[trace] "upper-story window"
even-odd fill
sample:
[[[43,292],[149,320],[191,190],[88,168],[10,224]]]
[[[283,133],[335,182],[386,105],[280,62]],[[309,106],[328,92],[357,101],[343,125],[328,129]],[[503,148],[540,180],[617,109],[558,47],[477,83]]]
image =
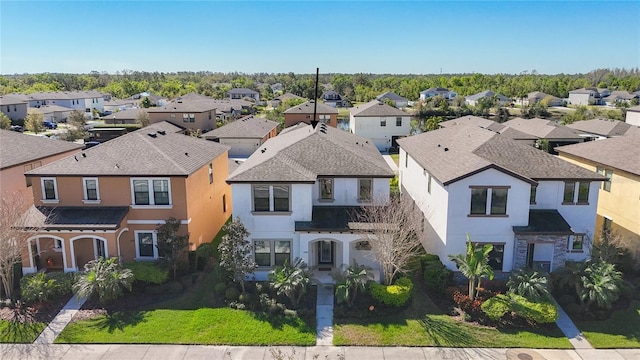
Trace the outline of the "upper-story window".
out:
[[[194,123],[195,121],[195,114],[185,114],[187,113],[183,114],[183,122],[188,123]]]
[[[565,182],[564,184],[563,205],[580,204],[588,204],[590,182]],[[576,186],[577,188],[577,195],[576,192]]]
[[[381,118],[380,119],[380,126],[382,127],[386,127],[386,119],[387,118],[383,117]]]
[[[133,205],[171,205],[170,183],[169,179],[132,179]]]
[[[600,175],[604,175],[607,179],[603,182],[602,189],[609,192],[611,191],[612,171],[611,169],[606,169],[601,167],[597,167],[597,171]]]
[[[290,185],[253,185],[253,206],[254,212],[290,212]]]
[[[476,215],[480,216],[485,215],[494,215],[498,216],[507,214],[507,205],[508,191],[509,187],[471,187],[471,198],[470,215]]]
[[[537,188],[538,187],[533,185],[531,186],[530,195],[530,204],[536,204]]]
[[[100,200],[99,190],[98,183],[98,178],[83,178],[83,185],[84,201],[96,201]]]
[[[396,126],[402,126],[402,117],[397,117],[396,120]]]
[[[320,178],[318,179],[320,191],[320,199],[323,200],[333,200],[334,198],[334,180],[331,178]]]
[[[55,201],[59,200],[58,195],[56,178],[41,178],[42,188],[42,193],[43,195],[42,200],[46,202],[47,201]]]
[[[373,185],[373,180],[371,179],[358,179],[358,200],[361,201],[371,201],[372,199]]]

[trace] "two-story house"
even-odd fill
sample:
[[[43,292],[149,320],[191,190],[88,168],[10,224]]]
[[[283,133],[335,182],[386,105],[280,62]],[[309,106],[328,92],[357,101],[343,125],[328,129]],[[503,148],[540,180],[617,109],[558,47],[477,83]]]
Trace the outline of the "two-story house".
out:
[[[235,89],[231,89],[228,93],[229,99],[234,100],[241,100],[247,98],[254,100],[255,102],[259,102],[260,100],[260,96],[259,92],[256,91],[251,89],[243,88],[233,88]]]
[[[352,133],[365,137],[370,139],[380,151],[387,151],[393,147],[397,147],[396,140],[409,135],[411,130],[410,122],[411,118],[410,114],[396,108],[383,103],[377,100],[373,100],[365,104],[355,107],[350,110],[350,121],[349,126]]]
[[[438,87],[434,87],[436,88],[431,88],[424,90],[419,93],[419,100],[424,101],[429,98],[437,96],[441,96],[448,100],[453,100],[458,94],[457,92],[450,90],[446,88]]]
[[[167,121],[175,125],[183,127],[192,130],[208,131],[216,128],[216,109],[220,106],[213,101],[208,99],[196,100],[184,100],[180,98],[175,101],[159,107],[154,107],[146,109],[149,116],[149,122],[152,124],[163,121]]]
[[[336,107],[342,107],[347,106],[347,103],[343,97],[343,96],[332,90],[326,90],[321,96],[321,98],[324,104],[335,108]]]
[[[640,259],[640,146],[640,133],[566,146],[557,148],[560,158],[587,169],[598,173],[607,177],[600,188],[599,193],[595,234],[597,239],[605,232],[611,232],[623,239],[623,244],[629,248],[636,259]]]
[[[71,109],[80,111],[85,113],[87,117],[94,117],[93,110],[103,114],[104,110],[104,98],[102,94],[96,91],[93,90],[89,91],[70,91],[48,92],[38,92],[27,95],[23,95],[28,102],[30,107],[39,107],[43,105],[56,105]]]
[[[425,217],[423,245],[428,252],[438,255],[447,267],[455,271],[455,264],[449,260],[448,255],[464,253],[467,233],[473,242],[494,244],[490,257],[490,264],[495,271],[510,271],[517,268],[534,267],[552,271],[563,266],[566,260],[584,260],[590,256],[590,244],[593,237],[599,185],[604,176],[569,163],[551,155],[480,127],[460,125],[428,132],[399,140],[400,147],[399,166],[401,191],[412,198]]]
[[[609,95],[610,92],[608,90],[601,95],[600,90],[594,87],[589,87],[587,88],[582,88],[569,91],[569,95],[568,100],[570,104],[577,105],[602,105],[603,103],[602,98]]]
[[[314,128],[310,125],[299,125],[267,141],[231,174],[226,181],[232,186],[234,217],[242,222],[250,234],[249,238],[254,248],[253,255],[258,267],[255,273],[255,280],[265,280],[269,271],[275,266],[301,258],[313,269],[316,277],[327,278],[330,271],[352,264],[354,258],[358,263],[374,268],[376,278],[379,278],[379,267],[372,259],[365,234],[349,226],[351,215],[363,206],[385,203],[389,198],[389,182],[394,173],[371,142],[364,138],[320,123]]]
[[[378,96],[377,95],[376,100],[383,102],[387,101],[387,100],[392,102],[394,107],[400,108],[407,107],[408,105],[408,99],[401,96],[393,92],[389,91],[386,92]]]
[[[30,210],[31,227],[39,229],[29,240],[29,245],[23,257],[23,272],[31,273],[43,268],[77,271],[89,261],[101,257],[117,257],[124,261],[151,261],[158,258],[156,227],[172,216],[181,222],[179,234],[189,234],[190,249],[195,249],[201,244],[212,240],[231,214],[231,188],[225,181],[228,174],[227,146],[197,138],[168,131],[161,125],[155,125],[121,136],[77,154],[29,171],[25,175],[33,190],[34,205]]]
[[[0,111],[8,117],[13,121],[19,120],[23,120],[27,115],[27,101],[20,97],[9,95],[2,95],[0,98]]]
[[[480,101],[485,100],[489,100],[496,99],[497,105],[502,106],[509,104],[511,101],[511,99],[501,94],[494,92],[490,90],[486,90],[472,95],[470,95],[465,97],[465,104],[473,106],[477,106]]]
[[[335,108],[322,103],[317,103],[313,100],[311,100],[296,106],[294,106],[284,111],[284,115],[285,127],[289,127],[301,123],[310,124],[313,119],[314,111],[316,115],[316,120],[333,127],[337,127],[337,122],[338,110]]]
[[[201,136],[205,139],[215,141],[230,147],[229,152],[229,157],[237,157],[244,158],[248,157],[262,145],[267,140],[277,135],[277,129],[278,123],[273,121],[251,115],[230,122]]]

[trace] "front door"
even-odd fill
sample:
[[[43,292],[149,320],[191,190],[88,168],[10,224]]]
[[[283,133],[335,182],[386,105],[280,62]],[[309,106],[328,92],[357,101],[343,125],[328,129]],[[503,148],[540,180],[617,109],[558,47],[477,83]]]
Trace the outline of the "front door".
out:
[[[334,249],[333,242],[329,241],[320,241],[318,244],[318,253],[319,257],[318,262],[322,265],[333,265],[333,253]]]

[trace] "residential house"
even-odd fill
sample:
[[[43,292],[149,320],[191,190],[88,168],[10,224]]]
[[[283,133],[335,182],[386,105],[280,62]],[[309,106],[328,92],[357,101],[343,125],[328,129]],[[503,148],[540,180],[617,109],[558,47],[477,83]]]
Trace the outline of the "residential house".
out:
[[[179,126],[195,131],[199,130],[205,132],[216,128],[216,109],[219,106],[210,100],[194,100],[184,101],[179,99],[160,107],[154,107],[146,109],[149,115],[149,120],[151,124],[163,121],[168,121],[173,124]]]
[[[537,118],[527,119],[517,117],[504,123],[502,125],[536,137],[540,146],[543,142],[548,142],[548,151],[553,154],[555,154],[555,147],[582,142],[586,139],[577,132],[577,131],[565,126],[550,120]]]
[[[267,141],[231,174],[227,180],[232,186],[234,217],[242,222],[250,234],[248,240],[253,244],[253,257],[258,266],[255,272],[255,280],[265,280],[272,267],[301,258],[313,271],[314,276],[322,281],[330,281],[328,276],[332,270],[338,270],[355,262],[373,268],[376,279],[380,279],[379,266],[372,261],[366,235],[349,225],[352,215],[363,206],[386,203],[389,198],[389,183],[394,173],[374,146],[364,138],[320,123],[314,128],[309,125],[300,125]]]
[[[243,88],[233,88],[235,89],[231,89],[228,93],[229,99],[234,100],[242,100],[246,98],[250,99],[256,102],[260,102],[260,96],[259,92],[256,91],[251,89]]]
[[[285,128],[295,125],[302,122],[308,124],[313,120],[314,112],[316,115],[316,120],[333,127],[337,127],[337,120],[338,110],[335,108],[328,105],[311,100],[301,104],[287,109],[284,113]]]
[[[407,107],[408,105],[408,99],[390,91],[388,91],[378,96],[377,95],[376,100],[383,102],[385,102],[385,100],[388,100],[392,102],[396,108],[400,108]]]
[[[119,124],[136,124],[137,120],[141,113],[147,112],[147,109],[137,108],[131,108],[122,110],[105,115],[100,117],[104,122],[106,124],[114,125]]]
[[[563,99],[541,92],[536,91],[527,94],[527,96],[522,99],[522,105],[525,106],[532,105],[540,102],[544,99],[547,106],[563,106]]]
[[[612,137],[623,136],[640,132],[640,128],[619,120],[602,118],[596,119],[577,121],[567,126],[587,138],[596,140],[600,140]]]
[[[222,126],[203,135],[201,137],[210,140],[215,141],[230,147],[228,154],[231,157],[237,157],[244,158],[248,157],[269,139],[276,136],[278,123],[273,121],[251,115],[229,122]]]
[[[299,100],[306,101],[306,99],[297,95],[290,93],[286,93],[276,97],[272,100],[270,101],[270,105],[274,108],[278,107],[279,106],[284,102],[290,100]]]
[[[446,121],[440,122],[439,125],[442,128],[446,128],[459,125],[477,126],[497,133],[523,144],[534,146],[539,139],[538,137],[523,132],[488,119],[483,118],[471,115],[467,115],[462,117]]]
[[[459,95],[458,93],[449,89],[440,87],[433,87],[435,88],[430,88],[426,90],[421,91],[419,94],[419,101],[423,101],[429,98],[437,96],[441,96],[448,100],[452,100]]]
[[[448,268],[455,270],[455,265],[447,256],[466,252],[467,235],[474,243],[493,244],[493,250],[489,256],[489,265],[496,271],[508,271],[527,267],[553,271],[563,266],[566,260],[584,260],[590,257],[589,242],[593,235],[599,186],[604,177],[529,146],[521,144],[488,130],[475,126],[460,125],[436,130],[398,140],[400,146],[399,181],[402,193],[411,197],[425,218],[423,244],[427,252],[438,255]]]
[[[239,116],[255,113],[254,103],[244,100],[214,99],[210,97],[192,92],[174,99],[172,102],[189,102],[198,100],[199,101],[208,101],[211,105],[216,107],[216,119],[226,121],[224,120],[234,119]]]
[[[499,106],[503,106],[511,103],[511,99],[501,94],[497,94],[490,90],[485,90],[485,91],[465,97],[465,104],[473,106],[477,106],[479,101],[481,101],[481,99],[485,99],[490,100],[495,98]]]
[[[284,86],[280,83],[277,83],[270,85],[271,90],[273,94],[280,94],[283,92]]]
[[[389,149],[397,147],[396,140],[403,137],[410,135],[411,129],[410,121],[411,117],[408,113],[396,108],[383,103],[377,100],[373,100],[365,104],[355,107],[350,110],[350,121],[349,126],[352,133],[362,136],[371,140],[376,147],[381,151],[389,151]]]
[[[98,113],[104,113],[104,98],[102,94],[96,91],[90,90],[92,91],[70,91],[48,92],[39,92],[28,94],[29,95],[18,94],[28,101],[30,107],[36,108],[45,105],[56,105],[80,111],[85,113],[87,117],[95,118],[94,111]]]
[[[136,94],[124,100],[135,101],[137,105],[141,105],[141,103],[145,98],[149,99],[151,106],[164,106],[170,101],[166,98],[156,94],[148,92],[141,92],[143,93]]]
[[[602,101],[608,106],[615,106],[621,104],[630,104],[634,102],[636,105],[640,97],[639,95],[630,93],[626,91],[613,91],[607,96],[602,98]]]
[[[13,121],[22,120],[27,116],[27,102],[22,98],[10,95],[0,95],[0,111],[8,117]]]
[[[109,114],[113,112],[126,110],[139,107],[138,100],[130,99],[112,99],[104,102],[104,113]]]
[[[30,187],[25,181],[24,177],[24,173],[81,151],[82,145],[60,140],[56,140],[45,137],[34,136],[12,131],[0,129],[0,195],[4,198],[9,196],[14,193],[18,193],[32,204],[32,199]]]
[[[609,92],[604,89],[602,95],[598,89],[592,86],[587,88],[582,88],[569,91],[569,95],[568,100],[570,104],[575,105],[603,105],[604,103],[602,100],[603,97],[608,96]]]
[[[625,122],[630,125],[640,127],[640,106],[635,106],[627,109],[626,113]]]
[[[38,112],[43,115],[43,121],[60,122],[66,122],[69,116],[73,110],[69,108],[53,104],[49,105],[42,105],[36,108],[33,108],[33,110]]]
[[[594,234],[596,239],[600,238],[603,233],[616,235],[623,239],[623,244],[629,248],[636,259],[640,259],[640,146],[640,134],[636,132],[635,134],[561,147],[557,148],[560,158],[589,170],[598,172],[606,178],[599,190],[596,224]]]
[[[332,90],[329,90],[322,93],[321,98],[324,104],[335,108],[336,107],[344,107],[348,105],[348,103],[346,99],[345,99],[339,94]]]
[[[160,124],[160,126],[152,125],[116,138],[74,155],[35,169],[25,174],[33,189],[34,206],[30,210],[30,226],[40,229],[30,238],[28,248],[22,259],[24,273],[31,273],[43,269],[61,269],[67,272],[80,270],[88,261],[102,257],[117,257],[122,261],[153,261],[159,259],[156,227],[172,217],[180,221],[179,235],[189,234],[190,250],[212,240],[231,214],[231,191],[225,180],[228,175],[227,146],[194,137],[160,130],[172,125]]]

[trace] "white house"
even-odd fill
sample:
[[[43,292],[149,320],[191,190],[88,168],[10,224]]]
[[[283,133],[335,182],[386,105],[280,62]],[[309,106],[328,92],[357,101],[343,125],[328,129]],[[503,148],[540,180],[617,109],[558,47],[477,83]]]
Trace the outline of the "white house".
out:
[[[235,89],[231,89],[228,93],[229,97],[229,99],[236,100],[241,100],[247,98],[254,100],[257,102],[261,101],[260,100],[260,96],[259,92],[256,91],[251,89],[243,88],[233,88]]]
[[[640,106],[633,106],[635,107],[628,108],[627,111],[625,121],[627,124],[640,127]]]
[[[383,103],[377,100],[373,100],[365,104],[350,109],[350,121],[349,126],[352,133],[370,139],[380,151],[387,151],[392,147],[397,147],[397,139],[410,135],[411,127],[410,123],[411,117],[408,113]]]
[[[396,108],[400,108],[407,107],[408,105],[408,99],[401,96],[393,92],[389,91],[386,92],[378,96],[377,95],[376,100],[383,102],[388,99],[388,100],[392,101],[394,105]]]
[[[590,256],[589,244],[593,236],[595,225],[599,186],[604,177],[529,146],[517,143],[506,137],[476,126],[459,125],[433,131],[399,140],[400,150],[399,170],[401,191],[412,198],[425,216],[424,248],[430,253],[437,254],[448,268],[455,270],[455,265],[447,255],[465,253],[467,233],[473,242],[494,244],[494,249],[490,256],[490,264],[494,270],[507,272],[517,268],[534,267],[552,271],[563,266],[566,260],[583,260]]]
[[[100,113],[104,113],[104,98],[102,94],[93,90],[88,91],[77,91],[43,92],[32,93],[27,95],[23,95],[26,101],[28,101],[30,107],[36,108],[45,105],[55,105],[65,107],[73,110],[77,110],[85,113],[87,117],[93,117],[92,109],[94,109]]]
[[[465,102],[467,105],[476,106],[481,99],[490,99],[495,97],[498,103],[498,105],[503,106],[511,102],[511,99],[501,94],[494,92],[490,90],[486,90],[479,93],[467,96],[465,99]]]
[[[459,94],[446,88],[437,87],[435,88],[431,88],[424,90],[419,93],[419,100],[423,101],[431,97],[441,96],[448,100],[452,100]]]
[[[602,98],[609,95],[610,92],[607,90],[606,92],[600,93],[599,89],[592,87],[582,88],[569,91],[569,95],[568,100],[570,104],[577,105],[602,105],[603,103]]]
[[[314,128],[310,125],[300,125],[267,141],[231,174],[227,180],[232,188],[233,216],[242,222],[250,234],[249,238],[254,248],[254,258],[259,267],[255,273],[255,280],[264,280],[271,269],[275,266],[301,258],[314,270],[314,277],[327,280],[330,271],[352,263],[354,259],[359,263],[373,268],[376,279],[380,278],[379,267],[373,261],[364,235],[348,226],[352,213],[369,204],[389,201],[389,180],[395,176],[376,148],[364,138],[320,123]]]

